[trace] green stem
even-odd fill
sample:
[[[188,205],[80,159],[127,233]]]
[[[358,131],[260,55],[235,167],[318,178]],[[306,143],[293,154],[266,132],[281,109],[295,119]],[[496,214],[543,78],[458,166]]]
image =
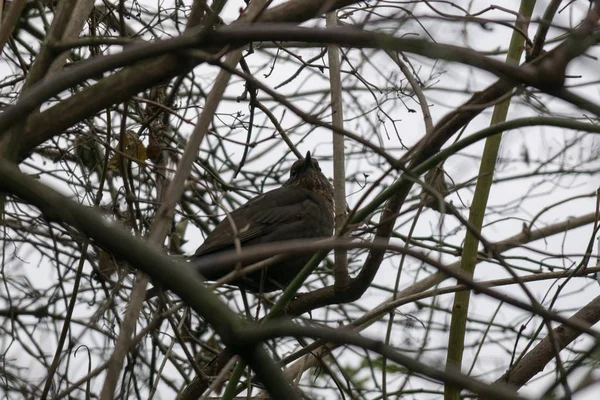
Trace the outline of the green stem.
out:
[[[487,138],[485,145],[472,204],[470,208],[469,221],[471,225],[480,232],[482,226],[494,174],[494,170],[501,141],[502,132]],[[463,356],[466,325],[470,296],[470,291],[456,293],[454,300],[448,346],[447,362],[446,366],[447,370],[460,371]],[[479,242],[478,238],[467,230],[461,263],[461,268],[468,277],[473,275],[477,259],[477,253]],[[516,29],[512,35],[506,62],[513,64],[519,62],[524,48],[524,38]],[[523,0],[520,7],[516,23],[521,32],[526,32],[536,0]],[[494,106],[491,125],[505,121],[510,103],[510,98]],[[445,385],[445,400],[459,400],[461,388],[454,385]]]

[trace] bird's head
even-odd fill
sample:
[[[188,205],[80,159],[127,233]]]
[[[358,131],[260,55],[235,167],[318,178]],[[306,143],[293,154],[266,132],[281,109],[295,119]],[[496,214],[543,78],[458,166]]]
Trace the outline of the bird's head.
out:
[[[292,166],[289,179],[284,184],[284,186],[294,186],[307,189],[322,195],[331,200],[333,200],[333,187],[322,172],[318,162],[312,158],[310,152],[308,152],[305,158],[297,160]]]

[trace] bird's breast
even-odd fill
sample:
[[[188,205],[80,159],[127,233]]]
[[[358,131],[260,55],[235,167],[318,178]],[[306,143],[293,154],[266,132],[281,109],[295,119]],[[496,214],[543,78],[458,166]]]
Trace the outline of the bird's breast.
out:
[[[331,236],[333,232],[334,223],[333,208],[328,206],[326,199],[308,199],[303,203],[302,216],[301,218],[306,231],[311,233],[306,237],[326,237]]]

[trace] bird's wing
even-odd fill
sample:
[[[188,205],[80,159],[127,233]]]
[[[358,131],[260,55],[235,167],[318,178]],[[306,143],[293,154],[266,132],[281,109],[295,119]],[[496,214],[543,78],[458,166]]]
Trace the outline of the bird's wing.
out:
[[[230,213],[229,217],[225,217],[196,251],[195,256],[203,255],[226,249],[234,246],[234,231],[232,227],[232,220],[237,230],[237,237],[242,244],[249,241],[271,233],[284,224],[302,219],[305,201],[311,198],[311,193],[303,189],[291,187],[281,187],[258,196],[241,207]]]

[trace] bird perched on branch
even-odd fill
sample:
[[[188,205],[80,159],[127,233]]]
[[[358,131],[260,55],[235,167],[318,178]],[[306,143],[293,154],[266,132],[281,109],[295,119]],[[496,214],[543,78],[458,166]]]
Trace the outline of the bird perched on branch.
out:
[[[305,158],[297,160],[292,166],[289,179],[281,187],[257,196],[225,217],[209,235],[193,256],[190,262],[207,255],[234,249],[236,237],[241,247],[287,240],[328,237],[332,235],[334,224],[333,197],[333,188],[322,172],[317,161],[308,152]],[[251,273],[231,283],[252,292],[269,292],[285,288],[311,258],[313,254],[300,254],[271,264],[264,270]],[[235,265],[216,268],[206,267],[199,271],[207,280],[218,280],[234,270]]]
[[[444,204],[444,198],[448,195],[449,191],[443,166],[443,161],[429,170],[426,174],[424,180],[435,193],[432,193],[424,188],[423,189],[420,196],[421,200],[425,206],[441,213],[453,215],[452,211]]]

